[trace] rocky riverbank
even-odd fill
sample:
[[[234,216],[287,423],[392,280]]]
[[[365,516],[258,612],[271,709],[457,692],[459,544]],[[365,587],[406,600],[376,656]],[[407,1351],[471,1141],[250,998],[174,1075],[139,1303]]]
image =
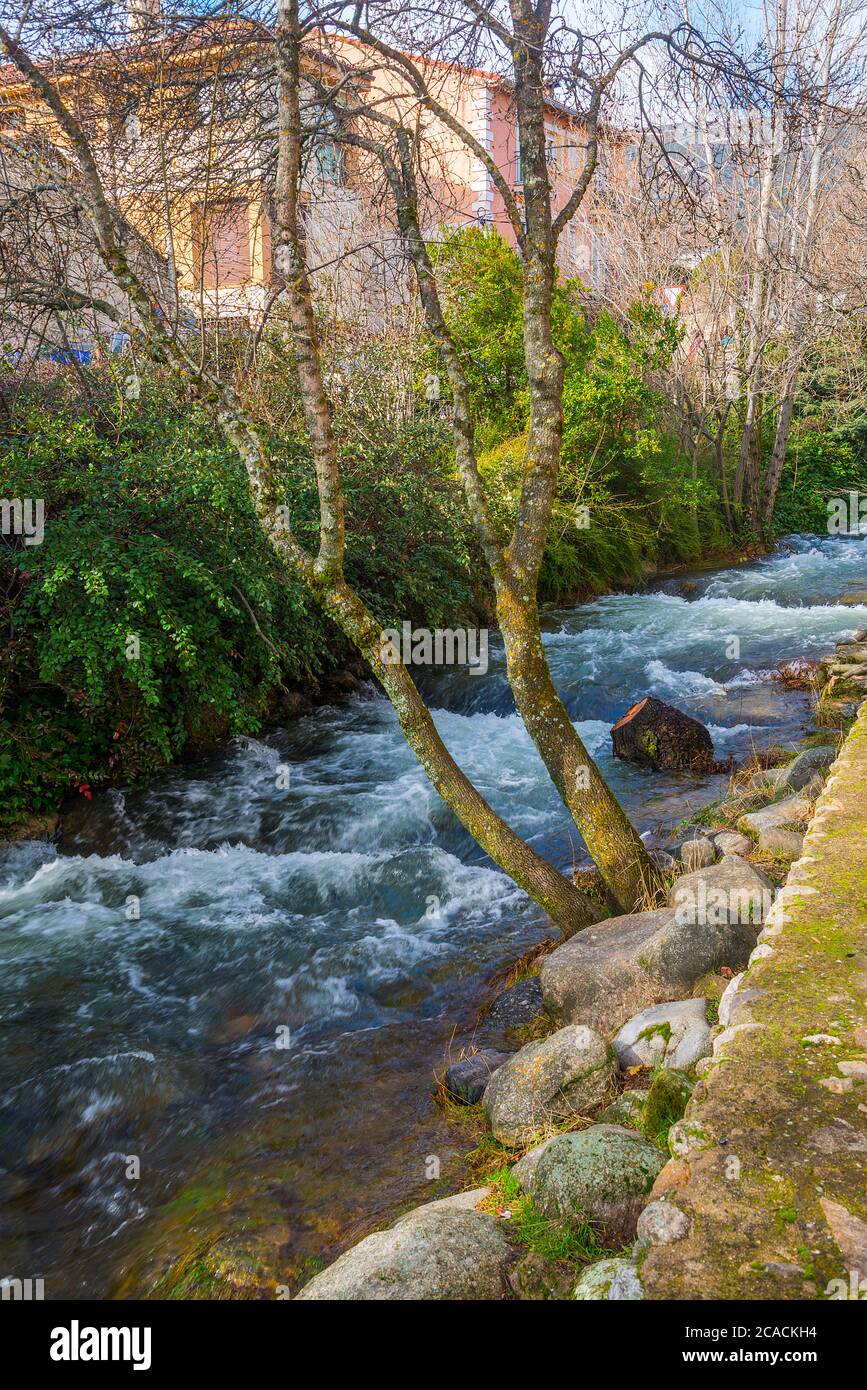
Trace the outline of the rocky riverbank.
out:
[[[442,1085],[447,1102],[475,1106],[484,1117],[488,1181],[405,1214],[390,1228],[368,1236],[305,1286],[299,1299],[477,1299],[522,1298],[635,1299],[647,1296],[690,1297],[658,1254],[689,1238],[694,1217],[670,1196],[705,1151],[725,1168],[727,1140],[722,1133],[709,1140],[702,1103],[734,1036],[757,1025],[740,1018],[754,991],[743,987],[744,971],[771,953],[767,938],[780,930],[779,886],[801,854],[816,803],[867,688],[867,630],[839,645],[818,671],[817,727],[794,755],[772,754],[763,765],[737,777],[725,799],[704,811],[679,844],[657,851],[667,881],[664,900],[648,911],[602,920],[538,960],[494,1007],[507,1022],[518,1005],[511,1039],[530,1038],[513,1052],[474,1049],[447,1069]],[[867,1151],[867,1139],[848,1144],[851,1118],[825,1116],[827,1133],[840,1140],[823,1147],[844,1158]],[[825,1090],[833,1098],[862,1083],[867,1063],[846,1057]],[[832,1200],[826,1216],[840,1255],[859,1220]],[[804,1046],[841,1041],[820,1028],[820,1013],[840,1011],[829,996],[814,1001],[815,1028],[804,1019]],[[791,1287],[775,1275],[769,1282],[753,1281],[745,1297],[777,1297]],[[796,1297],[815,1296],[818,1288],[804,1257]],[[764,1089],[776,1080],[772,1066],[760,1095],[753,1090],[755,1128],[762,1129]],[[796,1107],[785,1123],[797,1124]]]

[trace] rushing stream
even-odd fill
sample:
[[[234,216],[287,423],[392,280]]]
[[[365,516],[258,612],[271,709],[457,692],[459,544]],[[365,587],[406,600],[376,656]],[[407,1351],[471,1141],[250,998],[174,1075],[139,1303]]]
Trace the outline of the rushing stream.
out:
[[[431,1129],[430,1083],[455,1027],[464,1039],[490,974],[545,933],[540,914],[478,851],[433,792],[404,744],[388,704],[372,690],[201,762],[169,771],[144,790],[110,792],[82,810],[59,847],[36,841],[0,847],[0,1276],[45,1277],[47,1297],[103,1296],[117,1284],[150,1220],[186,1187],[219,1170],[221,1191],[249,1194],[280,1172],[280,1207],[290,1233],[287,1262],[327,1250],[347,1224],[413,1196],[423,1201],[428,1144],[449,1141]],[[806,722],[807,696],[784,692],[769,676],[780,659],[819,655],[867,621],[867,606],[836,607],[839,596],[867,585],[867,542],[798,537],[756,564],[696,576],[686,598],[679,579],[646,594],[614,596],[546,615],[546,644],[555,678],[583,738],[634,818],[651,838],[718,793],[723,780],[652,776],[612,761],[608,730],[631,702],[650,692],[705,720],[721,756],[796,738]],[[459,671],[427,675],[424,685],[444,741],[484,794],[533,846],[565,868],[582,860],[582,848],[512,707],[498,644],[492,640],[490,671],[483,678]],[[128,1178],[130,1156],[140,1159],[140,1177]],[[741,642],[737,660],[726,654],[732,636]]]

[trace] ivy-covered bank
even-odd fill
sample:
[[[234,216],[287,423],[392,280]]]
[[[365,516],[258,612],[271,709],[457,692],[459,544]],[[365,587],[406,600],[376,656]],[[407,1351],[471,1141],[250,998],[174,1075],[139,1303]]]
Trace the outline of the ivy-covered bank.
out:
[[[89,797],[100,785],[141,780],[155,769],[211,743],[257,729],[350,685],[364,670],[347,643],[277,559],[257,525],[242,467],[195,402],[184,400],[170,382],[151,382],[137,402],[126,402],[109,373],[93,374],[91,401],[84,401],[60,378],[20,394],[0,430],[2,496],[44,500],[44,533],[37,545],[20,536],[0,536],[0,832],[13,835],[32,817],[51,817],[66,798]],[[387,627],[407,618],[433,627],[479,613],[484,596],[474,588],[474,553],[445,448],[423,422],[395,433],[382,424],[353,443],[345,478],[348,526],[348,576]],[[305,447],[292,421],[271,428],[284,498],[299,537],[314,547],[317,521],[316,489]]]

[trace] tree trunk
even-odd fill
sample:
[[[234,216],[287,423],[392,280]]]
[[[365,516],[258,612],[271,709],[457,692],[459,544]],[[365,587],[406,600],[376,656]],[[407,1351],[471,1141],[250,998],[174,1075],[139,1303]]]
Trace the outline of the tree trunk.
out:
[[[568,715],[553,682],[543,646],[536,607],[515,598],[514,593],[502,589],[497,595],[497,615],[506,650],[508,677],[522,719],[554,783],[582,835],[615,908],[626,913],[648,899],[656,883],[656,874],[643,842],[586,749]]]
[[[582,835],[616,908],[627,912],[644,900],[654,880],[654,869],[642,841],[579,738],[556,691],[542,643],[537,608],[538,571],[547,538],[560,455],[562,416],[563,363],[551,336],[551,305],[554,275],[552,258],[529,258],[525,271],[525,298],[532,306],[525,313],[526,355],[533,362],[528,457],[520,514],[512,544],[505,554],[489,512],[484,487],[476,463],[471,406],[465,376],[443,313],[434,272],[420,231],[413,170],[407,149],[402,149],[399,170],[382,150],[378,151],[395,195],[399,228],[415,269],[425,319],[444,362],[454,398],[453,431],[457,462],[470,512],[494,581],[497,616],[507,655],[507,675],[520,715],[556,787]]]
[[[539,14],[523,0],[510,0],[517,45],[514,58],[516,106],[522,156],[527,236],[523,259],[523,347],[529,387],[530,417],[523,485],[515,527],[507,554],[509,581],[497,586],[497,614],[506,650],[508,677],[522,718],[560,794],[582,834],[614,905],[622,912],[633,910],[656,884],[656,872],[642,841],[583,745],[556,691],[541,641],[537,595],[539,573],[547,541],[560,466],[565,365],[554,341],[552,309],[556,270],[557,237],[553,229],[547,159],[544,104],[543,39]]]
[[[797,375],[797,366],[787,379],[780,404],[773,448],[765,484],[763,527],[766,540],[770,543],[772,539],[774,510],[791,431],[794,410]]]

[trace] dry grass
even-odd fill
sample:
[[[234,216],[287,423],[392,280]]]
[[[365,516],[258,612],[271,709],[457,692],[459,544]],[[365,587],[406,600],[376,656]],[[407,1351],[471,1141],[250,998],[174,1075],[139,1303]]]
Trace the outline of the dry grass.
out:
[[[773,679],[783,686],[785,690],[802,691],[817,693],[819,685],[819,661],[806,659],[794,659],[779,663],[773,674]]]
[[[559,939],[545,938],[530,947],[510,965],[503,968],[493,974],[488,981],[488,987],[496,990],[497,996],[524,978],[537,974],[541,961],[562,943]],[[489,1008],[492,1000],[484,1007]]]

